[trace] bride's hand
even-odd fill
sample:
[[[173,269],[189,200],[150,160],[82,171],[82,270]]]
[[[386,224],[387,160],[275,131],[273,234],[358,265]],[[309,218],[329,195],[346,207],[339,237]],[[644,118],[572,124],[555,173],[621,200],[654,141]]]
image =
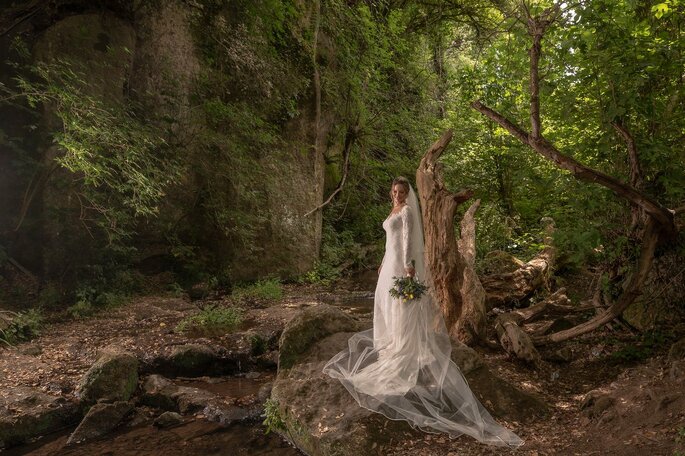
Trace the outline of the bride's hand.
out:
[[[414,277],[415,273],[415,269],[411,267],[409,268],[405,268],[406,274],[410,277]]]

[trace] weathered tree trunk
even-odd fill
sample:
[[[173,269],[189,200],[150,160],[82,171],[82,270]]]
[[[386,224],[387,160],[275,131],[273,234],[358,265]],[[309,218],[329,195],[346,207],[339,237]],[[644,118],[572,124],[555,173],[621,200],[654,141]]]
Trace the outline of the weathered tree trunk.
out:
[[[469,190],[463,190],[458,193],[452,193],[445,188],[438,159],[452,138],[452,131],[448,130],[429,149],[421,160],[416,176],[417,187],[421,203],[425,241],[426,267],[432,272],[434,295],[440,305],[450,337],[456,340],[473,342],[485,338],[485,310],[481,300],[471,296],[465,298],[462,292],[474,291],[478,288],[472,283],[478,279],[474,272],[472,276],[468,271],[470,261],[459,251],[454,230],[454,219],[457,207],[471,197],[473,192]],[[462,243],[470,248],[472,241],[465,239]],[[470,230],[470,222],[466,222],[467,230]],[[465,286],[465,274],[469,277]]]
[[[643,189],[643,179],[636,142],[634,138],[622,121],[612,122],[615,129],[621,137],[625,140],[628,151],[628,155],[630,166],[630,182],[633,187],[639,190]],[[645,212],[638,205],[632,205],[631,210],[631,221],[630,232],[634,234],[638,232],[640,228],[646,223],[646,219]]]
[[[486,324],[485,291],[475,271],[476,245],[476,237],[475,214],[480,205],[480,200],[476,200],[465,213],[461,223],[461,236],[457,243],[458,252],[463,256],[464,262],[463,282],[460,290],[463,301],[462,314],[456,324],[455,332],[462,335],[462,342],[469,344],[477,342],[477,338],[486,333]]]

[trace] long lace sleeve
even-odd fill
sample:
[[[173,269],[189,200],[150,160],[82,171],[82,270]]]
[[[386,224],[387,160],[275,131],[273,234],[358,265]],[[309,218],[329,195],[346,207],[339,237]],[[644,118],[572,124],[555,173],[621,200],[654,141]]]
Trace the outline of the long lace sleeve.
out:
[[[412,267],[411,247],[410,243],[412,228],[413,230],[414,215],[409,207],[405,205],[400,214],[402,222],[402,258],[405,268],[409,268]]]

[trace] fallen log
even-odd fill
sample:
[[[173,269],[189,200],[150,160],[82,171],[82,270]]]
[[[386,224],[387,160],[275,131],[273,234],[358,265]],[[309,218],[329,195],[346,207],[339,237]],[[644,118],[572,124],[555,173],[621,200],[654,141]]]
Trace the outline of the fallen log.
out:
[[[555,225],[551,219],[545,218],[545,247],[537,256],[514,271],[485,276],[480,279],[486,294],[485,305],[487,310],[497,307],[506,306],[518,303],[529,297],[538,289],[545,286],[554,266],[555,250],[552,244],[552,236]]]
[[[533,365],[537,365],[540,360],[540,356],[533,343],[531,338],[518,324],[518,317],[511,313],[505,313],[498,316],[495,322],[495,328],[500,343],[506,352]]]
[[[575,306],[569,305],[570,301],[566,294],[565,288],[561,288],[544,300],[532,306],[501,314],[495,319],[495,328],[500,343],[507,353],[534,365],[538,364],[540,360],[540,355],[535,347],[534,340],[522,327],[522,325],[537,320],[543,315],[566,315],[570,313],[578,313],[594,309],[594,305],[584,306]],[[534,334],[538,336],[543,335],[557,324],[560,319],[556,319],[537,329]]]

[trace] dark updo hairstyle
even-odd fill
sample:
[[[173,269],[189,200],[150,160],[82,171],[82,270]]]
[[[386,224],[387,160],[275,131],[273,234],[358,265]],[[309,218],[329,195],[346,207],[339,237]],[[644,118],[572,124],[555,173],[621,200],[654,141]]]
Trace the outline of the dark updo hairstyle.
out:
[[[410,185],[409,180],[404,177],[400,176],[393,179],[390,192],[390,197],[392,201],[392,192],[394,188],[394,186],[399,184],[403,186],[408,196],[410,189]]]

